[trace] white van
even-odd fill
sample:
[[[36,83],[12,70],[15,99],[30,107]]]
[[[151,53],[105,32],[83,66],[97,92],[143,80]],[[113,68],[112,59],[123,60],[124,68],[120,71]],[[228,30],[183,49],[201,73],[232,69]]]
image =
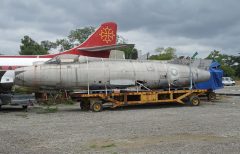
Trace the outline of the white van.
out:
[[[223,77],[222,80],[223,85],[226,86],[234,86],[235,85],[235,81],[230,77]]]

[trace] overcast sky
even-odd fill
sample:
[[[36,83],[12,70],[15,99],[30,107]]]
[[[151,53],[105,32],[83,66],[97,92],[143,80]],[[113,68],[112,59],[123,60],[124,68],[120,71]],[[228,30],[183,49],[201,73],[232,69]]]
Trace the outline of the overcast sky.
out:
[[[28,35],[35,40],[39,42],[43,40],[50,40],[54,41],[58,38],[63,38],[67,36],[71,30],[87,26],[92,26],[97,27],[102,23],[108,21],[115,21],[118,25],[118,33],[128,40],[128,43],[135,43],[137,49],[142,50],[142,53],[153,52],[156,47],[173,47],[177,49],[178,55],[192,55],[195,51],[199,51],[199,57],[205,57],[214,49],[219,50],[225,53],[236,55],[240,52],[240,0],[85,0],[0,0],[0,53],[5,54],[18,54],[21,39],[24,35]]]

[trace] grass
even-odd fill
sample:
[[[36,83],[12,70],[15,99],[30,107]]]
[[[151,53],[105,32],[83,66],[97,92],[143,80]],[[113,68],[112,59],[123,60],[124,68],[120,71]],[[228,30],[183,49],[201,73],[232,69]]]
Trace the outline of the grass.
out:
[[[101,149],[102,148],[108,148],[115,147],[117,146],[113,143],[105,145],[100,146]],[[94,148],[94,149],[100,147],[98,146],[95,144],[94,144],[90,146],[90,148]]]
[[[49,106],[54,105],[61,104],[68,105],[72,105],[76,103],[70,99],[59,99],[49,98],[48,100],[44,100],[40,102],[40,104]]]
[[[40,114],[53,113],[57,112],[58,111],[58,107],[56,106],[48,106],[45,108],[39,108],[37,112],[36,113]]]
[[[101,148],[106,148],[115,147],[117,146],[113,143],[111,144],[101,146]]]
[[[90,148],[97,148],[97,145],[93,144],[95,145],[91,145]]]
[[[31,88],[18,86],[15,85],[13,88],[13,90],[15,93],[22,94],[27,94],[32,93],[32,89]]]
[[[68,100],[64,100],[63,99],[62,104],[68,105],[72,105],[76,103],[70,99],[66,99]]]

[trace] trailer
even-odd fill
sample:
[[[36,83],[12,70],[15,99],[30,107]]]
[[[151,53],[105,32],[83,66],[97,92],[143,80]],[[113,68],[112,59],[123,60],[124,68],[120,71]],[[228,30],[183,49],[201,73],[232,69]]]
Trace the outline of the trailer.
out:
[[[21,106],[25,109],[27,109],[28,106],[36,102],[35,97],[33,94],[0,94],[0,110],[2,106],[5,105],[17,106]]]
[[[185,105],[196,106],[198,106],[200,103],[199,95],[205,94],[209,91],[205,90],[199,89],[193,89],[191,90],[169,90],[163,91],[165,90],[143,91],[128,91],[114,90],[110,92],[109,91],[103,92],[105,91],[94,93],[95,92],[85,93],[79,92],[75,92],[71,94],[70,95],[73,100],[80,102],[80,106],[82,110],[90,110],[95,112],[99,112],[103,110],[103,105],[107,103],[111,105],[108,107],[114,108],[131,105],[151,104],[164,103],[177,103]]]

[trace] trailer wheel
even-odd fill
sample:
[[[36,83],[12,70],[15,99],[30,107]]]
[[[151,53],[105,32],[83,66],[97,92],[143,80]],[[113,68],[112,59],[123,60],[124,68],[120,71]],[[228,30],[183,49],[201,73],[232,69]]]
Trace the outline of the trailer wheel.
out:
[[[102,111],[103,107],[102,103],[97,101],[93,101],[92,100],[90,109],[95,112],[99,112]]]
[[[200,100],[198,96],[194,95],[192,96],[190,96],[189,103],[189,105],[194,106],[199,106],[200,102]]]
[[[207,96],[209,101],[212,101],[216,99],[216,93],[212,92],[209,92]]]

